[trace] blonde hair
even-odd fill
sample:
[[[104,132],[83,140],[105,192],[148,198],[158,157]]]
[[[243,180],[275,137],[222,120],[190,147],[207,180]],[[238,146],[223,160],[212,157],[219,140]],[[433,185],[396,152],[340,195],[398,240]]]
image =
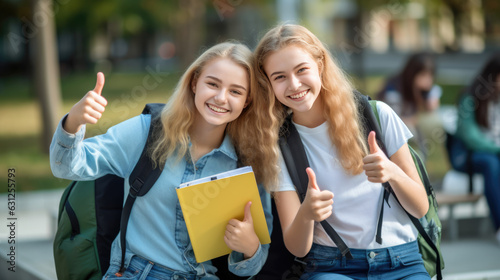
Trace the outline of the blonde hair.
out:
[[[276,27],[267,32],[260,41],[254,53],[256,61],[254,65],[258,82],[263,94],[274,100],[270,104],[272,113],[279,126],[283,123],[288,108],[280,103],[274,96],[274,91],[264,70],[263,65],[268,56],[281,49],[291,45],[297,46],[308,52],[318,65],[322,84],[319,96],[324,104],[324,116],[329,124],[329,135],[338,152],[339,158],[343,168],[353,174],[360,174],[363,170],[362,158],[367,154],[367,147],[361,122],[353,87],[344,73],[336,64],[329,52],[319,39],[306,28],[300,25],[285,24]]]
[[[256,96],[255,77],[252,65],[253,54],[245,45],[235,42],[224,42],[211,47],[198,57],[188,68],[180,79],[171,97],[164,108],[161,114],[162,129],[156,131],[155,140],[150,151],[151,157],[154,163],[163,167],[168,157],[177,154],[177,160],[181,159],[189,152],[189,129],[194,123],[196,108],[194,102],[194,93],[191,85],[196,81],[206,65],[218,58],[227,58],[241,66],[248,72],[250,84],[247,100],[247,105],[238,118],[227,125],[226,132],[231,137],[240,161],[244,165],[252,166],[258,182],[263,183],[266,188],[274,184],[277,180],[278,167],[276,158],[278,153],[275,147],[270,142],[272,138],[271,132],[267,129],[271,124],[268,115],[261,112],[267,101],[267,96]]]

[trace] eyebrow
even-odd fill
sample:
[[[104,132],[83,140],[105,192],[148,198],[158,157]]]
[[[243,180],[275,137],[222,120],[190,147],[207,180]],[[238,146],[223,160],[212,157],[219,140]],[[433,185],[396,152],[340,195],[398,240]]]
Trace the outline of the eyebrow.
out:
[[[294,70],[301,67],[305,64],[308,64],[308,62],[303,62],[299,64],[293,68]],[[277,72],[273,72],[269,77],[273,77],[272,76],[284,73],[284,71],[275,71]]]
[[[246,91],[248,90],[244,87],[244,86],[236,84],[232,84],[229,86],[240,88]],[[216,77],[212,76],[206,76],[206,78],[209,78],[215,80],[220,83],[222,83],[222,80]]]

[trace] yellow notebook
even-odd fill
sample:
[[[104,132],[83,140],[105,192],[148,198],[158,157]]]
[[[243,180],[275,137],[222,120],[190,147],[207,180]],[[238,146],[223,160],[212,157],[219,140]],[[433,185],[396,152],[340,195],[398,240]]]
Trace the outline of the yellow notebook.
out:
[[[242,220],[244,216],[244,207],[248,201],[252,201],[251,212],[255,231],[262,245],[270,243],[270,238],[258,189],[252,168],[248,166],[181,184],[176,190],[182,210],[196,259],[200,263],[230,253],[231,249],[225,244],[224,237],[226,227],[230,219]]]

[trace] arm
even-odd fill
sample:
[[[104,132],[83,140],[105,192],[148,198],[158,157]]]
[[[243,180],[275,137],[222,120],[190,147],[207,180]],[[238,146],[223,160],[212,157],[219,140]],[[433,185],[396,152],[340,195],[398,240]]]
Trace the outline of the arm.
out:
[[[440,100],[438,99],[428,99],[426,102],[426,111],[428,112],[432,112],[438,109],[440,105]]]
[[[407,143],[402,146],[391,156],[390,161],[378,146],[375,139],[375,132],[370,132],[368,140],[370,148],[370,154],[363,159],[365,173],[370,182],[379,183],[389,182],[403,208],[416,218],[421,218],[427,213],[429,205],[426,192],[420,179],[419,175],[412,158]]]
[[[493,153],[500,153],[500,147],[495,144],[494,142],[487,138],[481,130],[475,119],[474,110],[475,106],[474,102],[469,95],[461,100],[458,109],[458,117],[457,128],[456,133],[459,138],[462,139],[468,148],[474,151],[481,151]]]
[[[282,228],[284,241],[286,247],[292,254],[298,257],[304,257],[310,250],[313,242],[315,221],[319,222],[324,220],[331,215],[332,211],[333,197],[333,193],[329,191],[321,191],[317,185],[315,175],[312,169],[308,167],[307,172],[309,179],[308,189],[303,203],[301,204],[296,192],[290,191],[283,191],[275,194],[275,201]]]
[[[80,122],[70,124],[71,114],[74,118],[83,121],[89,114],[82,111],[79,114],[77,108],[85,108],[90,110],[88,106],[81,106],[88,96],[96,94],[88,92],[86,96],[71,109],[70,113],[63,118],[59,124],[54,135],[50,148],[50,164],[53,173],[56,177],[73,180],[91,180],[107,174],[114,174],[126,178],[137,161],[145,142],[150,123],[150,117],[136,117],[121,123],[109,129],[106,134],[83,140],[85,133],[85,125]],[[99,92],[104,82],[102,73],[97,76],[102,78],[101,86],[95,85]],[[71,133],[74,129],[79,129],[75,133]]]

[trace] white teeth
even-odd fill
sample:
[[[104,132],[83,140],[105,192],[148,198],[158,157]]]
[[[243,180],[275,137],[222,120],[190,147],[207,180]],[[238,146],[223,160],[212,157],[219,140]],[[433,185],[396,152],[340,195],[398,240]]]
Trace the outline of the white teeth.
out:
[[[302,97],[306,95],[308,91],[309,90],[306,90],[302,92],[294,95],[291,95],[290,98],[295,99],[301,98]]]
[[[226,110],[218,107],[213,106],[209,104],[208,103],[208,107],[214,111],[221,113],[224,113],[229,111],[230,110]]]

